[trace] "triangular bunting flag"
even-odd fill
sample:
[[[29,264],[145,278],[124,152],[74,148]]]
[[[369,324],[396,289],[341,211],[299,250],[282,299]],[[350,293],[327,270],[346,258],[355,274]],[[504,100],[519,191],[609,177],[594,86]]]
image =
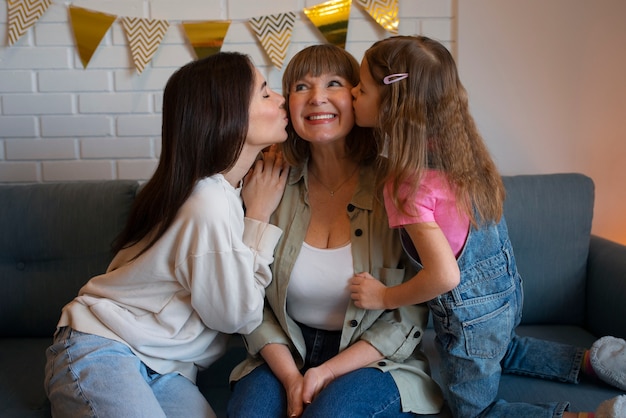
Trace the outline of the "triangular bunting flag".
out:
[[[69,10],[71,18],[71,22],[74,34],[78,47],[78,52],[84,68],[86,68],[93,54],[108,30],[117,17],[116,16],[90,10],[70,5]]]
[[[351,0],[333,0],[309,8],[305,8],[304,12],[309,19],[321,32],[328,42],[340,47],[345,48],[351,4]]]
[[[45,12],[51,4],[51,0],[7,0],[7,6],[8,22],[9,46],[13,45],[31,26],[35,24],[38,20]]]
[[[148,19],[131,17],[123,17],[122,24],[129,43],[135,67],[140,74],[156,52],[170,24],[165,20]]]
[[[379,25],[392,34],[397,34],[398,32],[399,21],[398,14],[398,5],[397,0],[356,0],[358,4],[362,6]]]
[[[288,48],[296,17],[294,11],[282,14],[257,17],[251,18],[249,22],[260,42],[276,68],[281,69]]]
[[[193,48],[198,59],[220,52],[225,37],[231,23],[231,20],[225,21],[186,22],[182,24],[187,37]]]

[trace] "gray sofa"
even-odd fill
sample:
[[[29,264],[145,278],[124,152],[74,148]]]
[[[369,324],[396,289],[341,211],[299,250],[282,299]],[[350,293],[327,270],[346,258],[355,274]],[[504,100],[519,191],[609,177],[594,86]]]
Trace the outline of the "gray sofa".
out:
[[[111,258],[109,245],[124,223],[139,185],[131,181],[106,181],[99,182],[17,185],[0,185],[0,281],[4,297],[0,307],[0,417],[50,417],[49,405],[42,386],[45,348],[49,345],[62,306],[73,298],[82,284],[92,276],[103,272]],[[579,174],[553,174],[505,177],[507,196],[505,211],[520,271],[524,279],[525,296],[524,317],[518,333],[589,347],[597,336],[608,335],[626,337],[626,247],[590,234],[595,189],[590,178]],[[560,400],[570,400],[573,410],[594,410],[601,401],[622,393],[601,383],[583,380],[578,386],[508,375],[503,377],[500,392],[503,398],[513,401],[545,402]],[[198,377],[198,384],[220,417],[223,416],[229,392],[228,377],[230,371],[245,355],[239,337],[233,337],[232,346],[225,356]],[[430,358],[434,377],[438,379],[438,358],[433,346],[433,331],[428,329],[424,339],[424,349]]]

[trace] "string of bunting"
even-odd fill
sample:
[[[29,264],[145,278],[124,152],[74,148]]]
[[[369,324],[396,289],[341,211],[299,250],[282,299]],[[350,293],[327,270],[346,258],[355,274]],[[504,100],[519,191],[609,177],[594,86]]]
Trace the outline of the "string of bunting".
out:
[[[88,66],[92,56],[113,23],[120,18],[137,72],[141,73],[156,53],[170,25],[169,21],[163,20],[118,16],[69,5],[69,19],[77,46],[78,53],[84,68]],[[327,42],[345,48],[350,12],[353,1],[365,10],[379,25],[392,34],[397,34],[399,22],[398,11],[398,0],[330,0],[302,10],[309,20],[321,33]],[[297,17],[294,11],[289,12],[253,17],[247,21],[274,66],[281,70]],[[185,34],[194,51],[196,58],[201,58],[220,51],[231,23],[231,20],[208,20],[193,22],[181,22]],[[52,0],[7,0],[9,46],[13,45],[33,26],[51,5]]]

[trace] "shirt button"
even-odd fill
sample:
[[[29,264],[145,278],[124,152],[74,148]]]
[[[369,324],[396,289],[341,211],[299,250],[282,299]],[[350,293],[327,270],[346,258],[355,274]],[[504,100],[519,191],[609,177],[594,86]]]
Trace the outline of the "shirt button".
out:
[[[379,361],[378,364],[378,366],[382,367],[386,366],[386,362],[384,361]]]
[[[20,261],[21,262],[17,262],[16,266],[17,270],[23,271],[24,269],[25,271],[25,263]]]
[[[347,208],[348,212],[353,212],[355,210],[355,206],[351,204],[348,204]]]
[[[420,331],[416,331],[414,334],[414,338],[419,338],[421,336],[421,332]]]
[[[363,232],[362,229],[356,229],[355,231],[355,235],[358,237],[362,236]]]
[[[356,327],[358,325],[358,321],[353,319],[353,321],[352,319],[349,323],[350,327]]]

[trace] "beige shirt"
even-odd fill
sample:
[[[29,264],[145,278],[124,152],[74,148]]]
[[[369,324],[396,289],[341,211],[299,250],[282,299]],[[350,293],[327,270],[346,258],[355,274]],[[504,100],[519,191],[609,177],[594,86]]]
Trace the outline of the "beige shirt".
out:
[[[340,345],[340,351],[360,340],[366,340],[384,355],[385,359],[369,365],[391,374],[399,390],[404,411],[422,414],[434,414],[440,411],[443,401],[439,386],[430,378],[428,361],[421,349],[421,341],[428,317],[428,308],[424,305],[415,305],[387,311],[359,309],[350,301],[345,315]],[[306,164],[303,169],[293,168],[281,203],[271,221],[285,232],[278,244],[273,265],[273,280],[266,290],[266,302],[263,323],[245,338],[250,356],[231,372],[231,380],[237,381],[264,362],[258,352],[268,343],[280,343],[289,346],[299,368],[304,365],[305,343],[298,326],[287,313],[286,306],[287,290],[293,267],[303,244],[310,218],[310,208],[307,202]],[[374,194],[375,175],[372,167],[365,167],[360,170],[358,186],[346,210],[350,219],[352,252],[354,272],[368,272],[390,287],[411,278],[414,273],[404,255],[397,230],[389,229],[382,198]]]

